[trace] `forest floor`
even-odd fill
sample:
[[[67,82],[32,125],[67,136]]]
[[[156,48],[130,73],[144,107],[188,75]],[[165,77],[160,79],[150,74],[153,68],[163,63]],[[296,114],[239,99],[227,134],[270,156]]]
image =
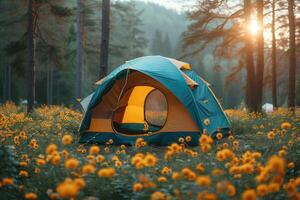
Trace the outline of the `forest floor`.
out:
[[[77,143],[79,137],[72,132],[78,129],[82,116],[81,114],[65,107],[54,106],[50,107],[43,106],[35,109],[30,115],[26,115],[20,107],[9,103],[0,105],[0,199],[59,199],[63,198],[90,199],[212,199],[275,199],[300,199],[300,136],[300,110],[297,110],[295,116],[284,109],[279,109],[273,113],[260,115],[252,114],[237,110],[226,110],[231,122],[232,135],[226,138],[219,134],[219,139],[213,139],[205,135],[201,136],[198,147],[190,147],[185,144],[190,138],[180,138],[177,144],[159,148],[147,145],[143,140],[138,140],[134,147],[118,146],[113,146],[113,141],[109,141],[106,146],[93,146],[88,149]]]

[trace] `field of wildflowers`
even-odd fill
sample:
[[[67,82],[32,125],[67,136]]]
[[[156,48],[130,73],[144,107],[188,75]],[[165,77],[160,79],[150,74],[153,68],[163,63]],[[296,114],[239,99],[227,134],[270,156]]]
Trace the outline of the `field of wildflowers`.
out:
[[[148,199],[154,200],[173,199],[203,199],[207,200],[222,199],[241,199],[245,200],[260,199],[300,199],[300,136],[300,111],[297,109],[295,116],[284,109],[280,109],[268,115],[259,115],[251,114],[238,110],[226,110],[232,125],[232,134],[225,139],[220,132],[214,140],[203,133],[197,147],[188,147],[185,142],[191,140],[191,137],[179,138],[178,143],[165,147],[148,146],[142,139],[138,139],[134,147],[114,146],[112,140],[107,142],[107,146],[92,146],[86,147],[77,143],[78,137],[75,133],[79,126],[82,115],[68,108],[56,106],[48,107],[44,106],[37,108],[31,115],[26,115],[20,107],[8,103],[0,106],[0,199]]]

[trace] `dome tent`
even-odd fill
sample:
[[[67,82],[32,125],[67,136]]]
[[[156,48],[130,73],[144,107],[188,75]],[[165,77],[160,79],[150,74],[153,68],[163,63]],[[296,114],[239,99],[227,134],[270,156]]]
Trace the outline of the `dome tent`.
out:
[[[188,144],[193,145],[198,144],[198,139],[204,129],[210,135],[214,137],[217,131],[222,131],[225,135],[229,129],[229,122],[218,101],[209,87],[209,84],[201,78],[191,69],[189,64],[173,59],[160,56],[148,56],[138,58],[128,61],[114,70],[107,76],[95,83],[99,85],[89,102],[80,127],[80,143],[93,143],[104,144],[110,139],[114,140],[114,144],[133,144],[137,138],[143,137],[149,144],[166,145],[177,141],[181,137],[191,136],[192,140]]]

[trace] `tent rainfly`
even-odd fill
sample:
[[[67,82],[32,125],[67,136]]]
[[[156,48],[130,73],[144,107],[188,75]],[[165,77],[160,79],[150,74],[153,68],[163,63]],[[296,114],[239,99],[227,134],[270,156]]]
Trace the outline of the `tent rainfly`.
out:
[[[150,144],[161,145],[167,145],[174,142],[177,142],[179,138],[189,136],[192,138],[188,145],[197,145],[199,137],[205,131],[214,138],[217,132],[222,132],[225,136],[229,130],[229,122],[220,104],[214,95],[207,82],[196,74],[187,63],[173,59],[160,56],[148,56],[138,58],[128,61],[114,70],[107,76],[95,83],[99,86],[95,92],[84,99],[81,103],[85,113],[80,128],[80,143],[91,143],[106,144],[111,138],[114,144],[134,144],[137,138],[142,138]]]

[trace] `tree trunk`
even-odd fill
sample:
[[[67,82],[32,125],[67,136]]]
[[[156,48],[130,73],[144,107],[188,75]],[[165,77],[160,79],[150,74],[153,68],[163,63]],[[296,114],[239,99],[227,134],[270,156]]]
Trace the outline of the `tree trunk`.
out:
[[[47,65],[47,84],[46,82],[47,90],[47,104],[49,107],[50,103],[50,71],[49,56],[48,58],[48,62],[46,63]]]
[[[256,91],[257,95],[256,96],[256,110],[257,112],[261,112],[262,102],[263,92],[263,88],[264,68],[264,38],[263,34],[264,30],[263,15],[264,5],[264,1],[260,0],[257,0],[257,17],[259,28],[258,32],[257,33],[257,68],[256,72],[257,72],[256,78],[257,76]]]
[[[110,0],[102,0],[102,28],[101,41],[100,60],[100,75],[99,73],[100,78],[102,78],[107,75],[108,67],[108,63],[109,47],[109,43],[110,25]]]
[[[77,99],[81,99],[82,97],[82,75],[83,77],[82,68],[83,70],[82,65],[83,65],[82,58],[83,46],[82,42],[83,38],[82,39],[83,29],[83,0],[77,0],[77,63],[76,82],[76,97]]]
[[[288,100],[288,106],[293,112],[295,109],[295,92],[296,72],[296,53],[295,34],[295,17],[294,13],[295,1],[293,0],[288,0],[288,6],[289,26],[289,60],[290,64],[289,69],[289,81]]]
[[[275,15],[275,0],[273,0],[272,3],[272,26],[271,24],[272,32],[272,99],[273,107],[276,108],[277,108],[278,104],[277,106],[277,58],[276,51],[277,53],[276,42],[276,33],[275,24],[276,20]]]
[[[249,30],[246,33],[245,43],[246,59],[246,67],[247,75],[246,82],[247,80],[246,87],[246,104],[250,112],[255,110],[255,83],[255,74],[253,58],[253,43],[252,36]],[[244,0],[244,6],[245,20],[245,24],[250,24],[251,18],[251,4],[250,0]]]
[[[27,111],[28,113],[32,111],[35,101],[35,58],[34,60],[35,54],[34,56],[35,52],[34,31],[34,17],[33,0],[28,0],[28,16],[27,27],[27,43],[28,59],[27,74],[28,88]]]
[[[50,59],[48,59],[47,66],[47,104],[48,106],[53,104],[53,66],[51,62],[50,63]]]
[[[4,84],[5,88],[4,89],[4,100],[7,101],[11,101],[11,75],[12,75],[11,70],[11,65],[9,64],[7,64],[5,68],[4,79],[5,83]]]

